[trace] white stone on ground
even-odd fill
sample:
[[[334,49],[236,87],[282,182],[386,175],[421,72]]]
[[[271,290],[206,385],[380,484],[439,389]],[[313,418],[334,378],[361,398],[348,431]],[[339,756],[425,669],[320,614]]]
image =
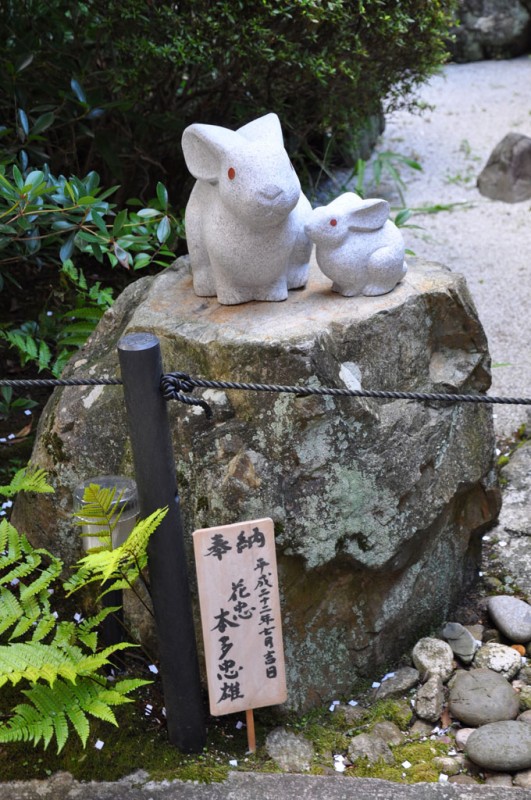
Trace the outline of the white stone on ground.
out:
[[[502,675],[509,680],[516,676],[522,666],[520,653],[508,646],[497,643],[489,643],[482,646],[476,654],[473,662],[475,668],[485,668],[496,672]]]
[[[415,666],[423,676],[432,675],[439,675],[443,682],[447,681],[452,674],[454,667],[452,650],[448,644],[442,640],[429,637],[426,637],[418,641],[412,652],[412,658]]]

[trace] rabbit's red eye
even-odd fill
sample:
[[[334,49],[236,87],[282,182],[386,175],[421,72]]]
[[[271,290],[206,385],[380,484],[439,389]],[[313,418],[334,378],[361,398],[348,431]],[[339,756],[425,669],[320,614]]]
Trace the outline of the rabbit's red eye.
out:
[[[330,225],[334,227],[337,225],[337,220],[334,218],[330,220]]]
[[[234,180],[234,179],[236,175],[235,169],[232,167],[231,166],[228,170],[228,176],[229,180]]]

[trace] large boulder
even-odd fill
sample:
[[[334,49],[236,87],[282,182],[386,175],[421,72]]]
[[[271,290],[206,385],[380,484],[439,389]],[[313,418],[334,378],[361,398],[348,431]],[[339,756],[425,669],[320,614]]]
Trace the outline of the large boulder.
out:
[[[509,132],[493,149],[485,166],[478,177],[477,185],[481,194],[491,199],[507,202],[519,202],[531,198],[531,138],[515,132]]]
[[[275,520],[290,705],[303,708],[349,691],[356,677],[381,667],[404,652],[422,632],[440,624],[477,572],[481,532],[496,518],[499,502],[493,459],[494,443],[491,408],[485,405],[321,397],[234,391],[207,390],[201,393],[215,411],[210,422],[199,409],[172,402],[169,407],[185,530],[268,516]],[[125,332],[148,331],[160,337],[166,371],[182,371],[212,379],[403,390],[484,392],[490,384],[488,345],[463,278],[440,265],[412,260],[406,278],[391,294],[373,298],[343,298],[331,293],[329,281],[315,271],[306,290],[292,293],[286,302],[223,307],[216,300],[195,297],[185,258],[172,269],[130,285],[106,315],[82,352],[68,366],[69,375],[106,377],[118,375],[116,344]],[[77,482],[98,474],[133,474],[121,386],[57,389],[42,417],[32,460],[49,471],[57,494],[19,499],[14,517],[31,539],[72,561],[80,554],[80,543],[70,521],[71,493]]]
[[[451,31],[452,37],[448,44],[452,59],[458,62],[471,62],[480,60],[508,58],[521,55],[531,50],[531,3],[527,0],[459,0],[456,12],[458,23]]]

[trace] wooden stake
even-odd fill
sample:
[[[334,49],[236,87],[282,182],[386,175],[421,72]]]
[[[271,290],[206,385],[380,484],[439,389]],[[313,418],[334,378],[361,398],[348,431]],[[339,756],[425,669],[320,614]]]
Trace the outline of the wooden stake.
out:
[[[248,738],[248,749],[250,753],[256,753],[256,741],[254,720],[253,709],[247,709],[246,712],[247,740]]]

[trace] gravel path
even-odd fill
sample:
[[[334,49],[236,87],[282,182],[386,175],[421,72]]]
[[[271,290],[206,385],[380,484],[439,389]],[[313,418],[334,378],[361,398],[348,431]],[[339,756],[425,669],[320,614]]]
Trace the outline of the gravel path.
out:
[[[442,74],[421,88],[420,99],[433,107],[420,115],[402,111],[389,118],[378,151],[390,150],[418,160],[424,169],[420,173],[401,166],[401,174],[406,183],[406,204],[411,208],[458,204],[452,210],[418,214],[411,222],[422,226],[422,230],[403,229],[407,245],[419,256],[441,262],[466,276],[489,340],[494,369],[491,393],[531,397],[531,277],[531,200],[512,204],[489,200],[476,189],[476,179],[495,145],[511,130],[531,136],[531,57],[446,66]],[[499,407],[495,408],[497,433],[501,437],[508,436],[528,417],[525,407]],[[376,193],[386,197],[391,187],[383,185]]]

